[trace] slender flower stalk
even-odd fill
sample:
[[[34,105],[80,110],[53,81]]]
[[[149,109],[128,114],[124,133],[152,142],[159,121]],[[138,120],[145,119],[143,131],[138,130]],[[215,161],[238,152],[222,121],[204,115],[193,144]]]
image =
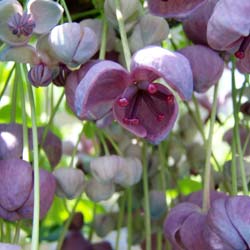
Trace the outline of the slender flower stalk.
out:
[[[212,150],[212,143],[214,128],[215,121],[216,115],[217,103],[218,87],[218,83],[217,83],[214,88],[213,103],[212,107],[210,123],[209,132],[206,145],[206,151],[207,149],[206,157],[204,174],[204,178],[203,195],[203,202],[202,207],[203,211],[207,212],[210,206],[210,191],[211,171],[211,164],[210,162]]]

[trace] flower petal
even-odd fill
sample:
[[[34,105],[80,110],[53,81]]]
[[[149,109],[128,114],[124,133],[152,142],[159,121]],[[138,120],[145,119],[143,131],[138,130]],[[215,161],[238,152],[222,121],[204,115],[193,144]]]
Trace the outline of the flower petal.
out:
[[[7,47],[3,49],[0,53],[0,61],[13,61],[19,63],[25,63],[34,64],[38,64],[40,60],[36,52],[35,48],[29,45],[23,45],[25,46],[15,47]]]
[[[177,117],[178,111],[178,105],[175,98],[171,92],[164,85],[160,84],[155,84],[160,92],[167,98],[167,96],[171,96],[172,100],[168,102],[164,99],[158,98],[153,95],[150,96],[153,106],[145,100],[139,100],[136,109],[137,109],[136,116],[139,121],[139,125],[130,125],[124,122],[124,118],[126,117],[126,108],[118,106],[115,102],[113,108],[114,117],[121,125],[132,133],[140,137],[142,137],[148,140],[152,143],[157,144],[161,141],[166,138],[168,134],[173,127],[175,123]],[[158,115],[162,115],[163,117],[160,121],[156,120]],[[130,103],[128,107],[129,109]]]
[[[10,159],[8,160],[1,160],[0,163],[0,204],[5,210],[13,211],[21,207],[27,199],[30,194],[32,187],[33,180],[32,175],[32,169],[29,163],[19,159]]]
[[[236,64],[237,68],[241,73],[245,74],[249,74],[250,72],[250,44],[249,44],[244,52],[245,54],[244,58],[239,60],[237,60]]]
[[[134,80],[147,80],[151,81],[161,77],[175,90],[176,90],[181,97],[182,98],[187,100],[191,98],[193,91],[193,78],[191,69],[190,65],[188,61],[184,56],[179,53],[169,51],[160,47],[154,46],[149,46],[143,49],[142,49],[135,53],[132,59],[131,64],[131,70]]]
[[[0,249],[3,250],[21,250],[21,246],[7,243],[0,243]]]
[[[213,48],[217,50],[224,50],[228,51],[237,49],[241,41],[240,39],[249,35],[250,20],[249,18],[250,6],[250,2],[247,0],[236,1],[234,0],[220,0],[216,5],[214,9],[213,13],[209,20],[207,28],[207,37],[209,45]]]
[[[168,18],[184,18],[188,16],[194,9],[200,6],[205,0],[169,0],[165,1],[161,0],[148,0],[148,4],[150,12],[155,15],[160,16],[162,16]]]
[[[97,63],[89,69],[87,73],[81,80],[76,90],[75,101],[75,107],[77,115],[83,119],[94,120],[98,120],[102,118],[105,114],[111,110],[113,103],[117,96],[121,94],[129,83],[130,82],[130,78],[128,73],[125,69],[115,62],[105,60]]]
[[[218,82],[223,72],[224,68],[224,62],[221,58],[216,52],[209,48],[205,46],[199,45],[195,45],[189,46],[178,51],[185,56],[189,60],[191,67],[193,75],[194,81],[194,91],[201,93],[205,92],[212,86]]]
[[[51,29],[58,23],[62,16],[63,10],[62,6],[56,2],[49,0],[33,0],[28,2],[28,12],[31,13],[35,21],[35,25],[34,32],[40,34],[47,33]]]

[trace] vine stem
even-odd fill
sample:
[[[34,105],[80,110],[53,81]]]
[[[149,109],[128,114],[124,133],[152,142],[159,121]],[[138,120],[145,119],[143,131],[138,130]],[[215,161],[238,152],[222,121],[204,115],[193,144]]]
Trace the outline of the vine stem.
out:
[[[119,29],[121,37],[121,39],[123,50],[125,60],[127,69],[131,68],[130,67],[131,56],[130,49],[129,49],[127,36],[124,23],[123,15],[121,11],[121,7],[120,0],[115,0],[116,13],[116,17],[118,22]]]
[[[151,229],[150,212],[149,197],[148,178],[148,174],[147,155],[147,148],[145,143],[143,143],[142,152],[143,173],[143,183],[144,201],[145,220],[145,227],[146,245],[146,250],[151,250]]]
[[[101,42],[99,54],[99,59],[105,59],[106,49],[107,41],[107,37],[108,25],[107,20],[103,12],[102,15],[102,22],[103,20],[102,33]]]
[[[32,128],[33,153],[33,160],[34,182],[34,201],[33,218],[32,237],[32,241],[31,250],[35,250],[39,249],[39,231],[40,199],[40,193],[39,172],[39,153],[38,142],[37,125],[36,120],[35,105],[33,93],[31,85],[28,83],[27,87],[30,105],[31,112]]]
[[[6,80],[3,88],[1,92],[0,93],[0,101],[5,92],[7,88],[12,77],[13,73],[15,69],[15,65],[14,65],[9,72],[8,76]]]
[[[68,22],[72,22],[72,19],[70,14],[66,3],[65,0],[61,0],[61,2],[64,8],[66,15],[66,16],[68,20]]]
[[[237,93],[235,75],[235,59],[236,58],[232,57],[232,93],[233,107],[234,125],[233,132],[233,136],[235,139],[235,146],[238,152],[239,158],[239,163],[240,171],[242,179],[243,193],[246,195],[248,195],[248,188],[246,178],[245,169],[243,159],[243,155],[241,146],[241,142],[239,132],[239,122],[238,111],[239,109],[237,103]],[[235,154],[232,156],[235,157]]]
[[[219,84],[217,83],[214,87],[213,103],[212,108],[210,122],[209,132],[206,145],[206,151],[207,149],[206,157],[204,174],[204,178],[203,197],[203,201],[202,208],[205,212],[209,209],[210,205],[210,191],[211,171],[211,165],[210,160],[212,152],[212,143],[213,133],[216,116],[217,103],[218,87]]]

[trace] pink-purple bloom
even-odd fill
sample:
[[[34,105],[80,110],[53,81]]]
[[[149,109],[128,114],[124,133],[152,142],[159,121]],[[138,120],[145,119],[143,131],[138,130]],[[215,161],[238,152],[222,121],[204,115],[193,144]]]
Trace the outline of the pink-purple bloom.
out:
[[[70,100],[70,106],[80,119],[95,120],[99,120],[111,113],[119,124],[134,134],[138,136],[146,139],[153,143],[158,143],[166,137],[176,121],[178,111],[178,107],[176,99],[173,93],[166,85],[158,82],[161,78],[167,83],[179,94],[182,99],[187,100],[191,98],[193,90],[193,85],[192,74],[189,62],[184,56],[176,52],[171,52],[158,46],[150,46],[140,50],[134,54],[129,72],[117,63],[108,60],[92,62],[87,64],[87,70],[81,69],[79,73],[74,73],[68,77],[66,84],[66,95],[69,95],[67,99]]]

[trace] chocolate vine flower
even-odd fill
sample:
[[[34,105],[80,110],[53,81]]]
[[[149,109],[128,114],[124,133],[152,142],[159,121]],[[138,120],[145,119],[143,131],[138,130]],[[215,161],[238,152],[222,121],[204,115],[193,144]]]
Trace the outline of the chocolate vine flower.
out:
[[[190,14],[197,8],[207,0],[188,0],[190,1],[182,0],[148,0],[148,6],[151,13],[158,16],[162,16],[168,18],[184,18],[188,16]]]
[[[106,60],[96,62],[91,65],[88,64],[89,69],[85,71],[81,69],[82,74],[78,74],[74,73],[73,77],[69,76],[67,80],[66,87],[70,88],[70,100],[74,101],[74,109],[78,117],[82,119],[93,120],[99,120],[108,114],[112,112],[114,117],[118,122],[122,126],[137,136],[144,138],[154,143],[158,143],[166,137],[173,126],[177,117],[178,107],[174,94],[163,84],[159,83],[160,78],[164,79],[183,99],[190,99],[193,91],[192,73],[188,60],[182,55],[176,52],[171,52],[158,46],[150,46],[138,51],[133,57],[131,64],[130,73],[117,63]]]
[[[204,238],[207,242],[209,249],[233,250],[236,249],[250,249],[249,236],[250,238],[250,217],[248,212],[250,208],[250,198],[247,196],[234,196],[223,199],[219,199],[214,201],[210,209],[209,209],[205,223],[204,234]]]
[[[226,51],[235,53],[235,56],[240,60],[243,65],[244,71],[248,73],[250,72],[250,67],[246,64],[250,60],[246,58],[249,54],[248,50],[250,45],[250,34],[249,30],[250,26],[249,16],[248,15],[250,7],[250,2],[247,0],[238,1],[230,0],[220,0],[216,5],[214,9],[213,13],[208,22],[207,31],[207,36],[209,45],[213,48],[217,50]]]
[[[61,17],[63,12],[63,8],[57,3],[53,1],[47,0],[32,0],[28,2],[27,8],[27,12],[23,11],[21,4],[15,0],[4,0],[0,2],[0,39],[8,44],[15,45],[22,45],[27,43],[30,37],[33,33],[41,34],[46,33],[53,27],[57,24]]]
[[[224,63],[220,56],[214,51],[208,47],[201,45],[192,45],[179,50],[180,53],[187,57],[190,63],[193,74],[194,82],[194,91],[201,93],[205,92],[212,86],[218,83],[219,79],[220,79],[224,69]]]

